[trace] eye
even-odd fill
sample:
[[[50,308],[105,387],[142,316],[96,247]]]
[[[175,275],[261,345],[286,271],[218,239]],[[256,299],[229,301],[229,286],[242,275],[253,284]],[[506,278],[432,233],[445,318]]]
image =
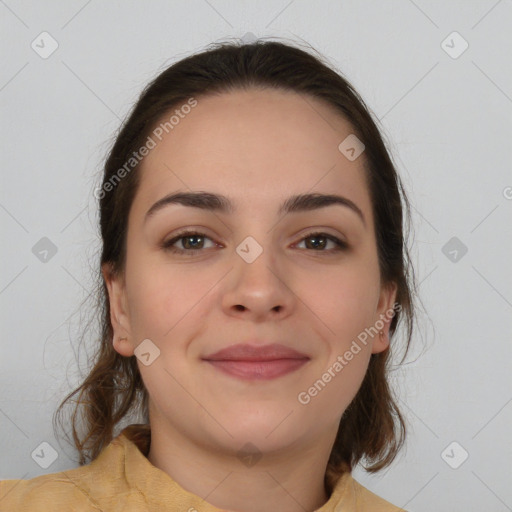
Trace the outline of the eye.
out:
[[[299,243],[297,246],[301,244],[300,243],[305,242],[306,248],[311,249],[316,252],[330,252],[343,250],[348,248],[348,246],[345,242],[334,236],[326,233],[320,232],[312,232],[303,237]],[[334,244],[334,248],[329,250],[325,250],[325,249],[329,243]]]
[[[173,253],[192,255],[193,254],[204,249],[205,240],[210,240],[214,246],[216,245],[212,240],[203,233],[192,231],[185,231],[180,233],[171,239],[163,242],[162,244],[162,248]],[[176,244],[181,245],[181,247],[176,246]]]
[[[191,256],[212,247],[219,246],[210,238],[204,233],[188,230],[180,233],[168,240],[163,242],[161,245],[164,250],[177,254],[189,255]],[[330,253],[348,249],[348,245],[343,241],[336,237],[322,232],[311,232],[302,238],[297,246],[305,242],[305,249],[310,249],[316,252]],[[210,247],[205,247],[205,240],[211,241]],[[326,249],[330,243],[335,246],[330,249]]]

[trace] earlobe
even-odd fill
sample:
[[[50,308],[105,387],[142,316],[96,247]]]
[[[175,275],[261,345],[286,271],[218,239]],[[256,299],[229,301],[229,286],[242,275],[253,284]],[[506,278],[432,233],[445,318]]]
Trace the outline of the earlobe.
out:
[[[125,337],[117,338],[115,334],[114,335],[112,343],[114,348],[119,354],[124,356],[129,357],[134,355],[134,350],[128,338],[129,337]]]
[[[134,351],[129,339],[130,333],[130,324],[126,306],[124,275],[113,271],[111,264],[107,263],[102,266],[102,272],[108,292],[108,297],[110,309],[110,318],[114,335],[112,341],[114,349],[122,355],[128,357],[133,355]]]
[[[389,339],[388,334],[386,334],[385,328],[383,328],[374,339],[372,350],[373,354],[382,352],[389,348]]]
[[[397,284],[393,282],[382,287],[376,316],[375,326],[379,331],[377,336],[375,336],[372,349],[372,353],[377,353],[382,352],[389,348],[390,341],[389,336],[389,330],[391,322],[395,313],[394,307],[397,293]]]

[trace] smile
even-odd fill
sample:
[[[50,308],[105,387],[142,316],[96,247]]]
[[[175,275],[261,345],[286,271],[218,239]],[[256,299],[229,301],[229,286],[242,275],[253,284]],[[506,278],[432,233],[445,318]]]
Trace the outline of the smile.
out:
[[[280,377],[297,370],[310,360],[307,358],[299,359],[280,359],[259,361],[251,360],[206,360],[215,368],[229,375],[246,380],[266,380]]]

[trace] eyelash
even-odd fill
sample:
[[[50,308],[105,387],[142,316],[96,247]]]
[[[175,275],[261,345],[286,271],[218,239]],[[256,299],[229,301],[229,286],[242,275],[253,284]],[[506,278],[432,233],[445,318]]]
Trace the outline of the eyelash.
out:
[[[193,236],[199,236],[204,239],[213,240],[205,235],[206,234],[196,231],[183,231],[171,239],[163,242],[161,246],[164,250],[172,253],[193,256],[199,252],[205,251],[205,249],[181,249],[172,246],[181,239]],[[302,237],[300,241],[301,242],[309,238],[317,237],[321,236],[321,237],[333,242],[338,246],[334,249],[328,250],[317,250],[311,249],[310,251],[330,254],[348,249],[348,244],[334,236],[323,232],[313,231]],[[302,250],[309,250],[307,249],[299,249]]]

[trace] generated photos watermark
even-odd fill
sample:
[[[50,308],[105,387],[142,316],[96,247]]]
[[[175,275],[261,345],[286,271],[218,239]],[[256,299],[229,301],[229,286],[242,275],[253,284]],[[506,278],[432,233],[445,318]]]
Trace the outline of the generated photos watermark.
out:
[[[352,341],[350,348],[343,353],[343,355],[338,355],[335,362],[323,373],[321,377],[317,380],[306,390],[299,393],[297,397],[299,404],[306,405],[324,389],[329,382],[337,376],[362,349],[361,344],[366,346],[369,337],[373,337],[381,331],[387,322],[391,321],[397,312],[401,311],[401,304],[395,303],[392,308],[389,308],[385,313],[381,313],[374,325],[366,328],[358,334],[357,338]]]
[[[169,133],[191,112],[192,108],[196,107],[198,103],[196,99],[192,97],[186,103],[175,109],[173,114],[165,121],[160,123],[147,138],[145,143],[136,151],[133,152],[131,157],[100,187],[94,190],[94,195],[96,199],[103,199],[107,193],[112,191],[122,179],[132,171],[157,145],[163,139],[164,135]]]

